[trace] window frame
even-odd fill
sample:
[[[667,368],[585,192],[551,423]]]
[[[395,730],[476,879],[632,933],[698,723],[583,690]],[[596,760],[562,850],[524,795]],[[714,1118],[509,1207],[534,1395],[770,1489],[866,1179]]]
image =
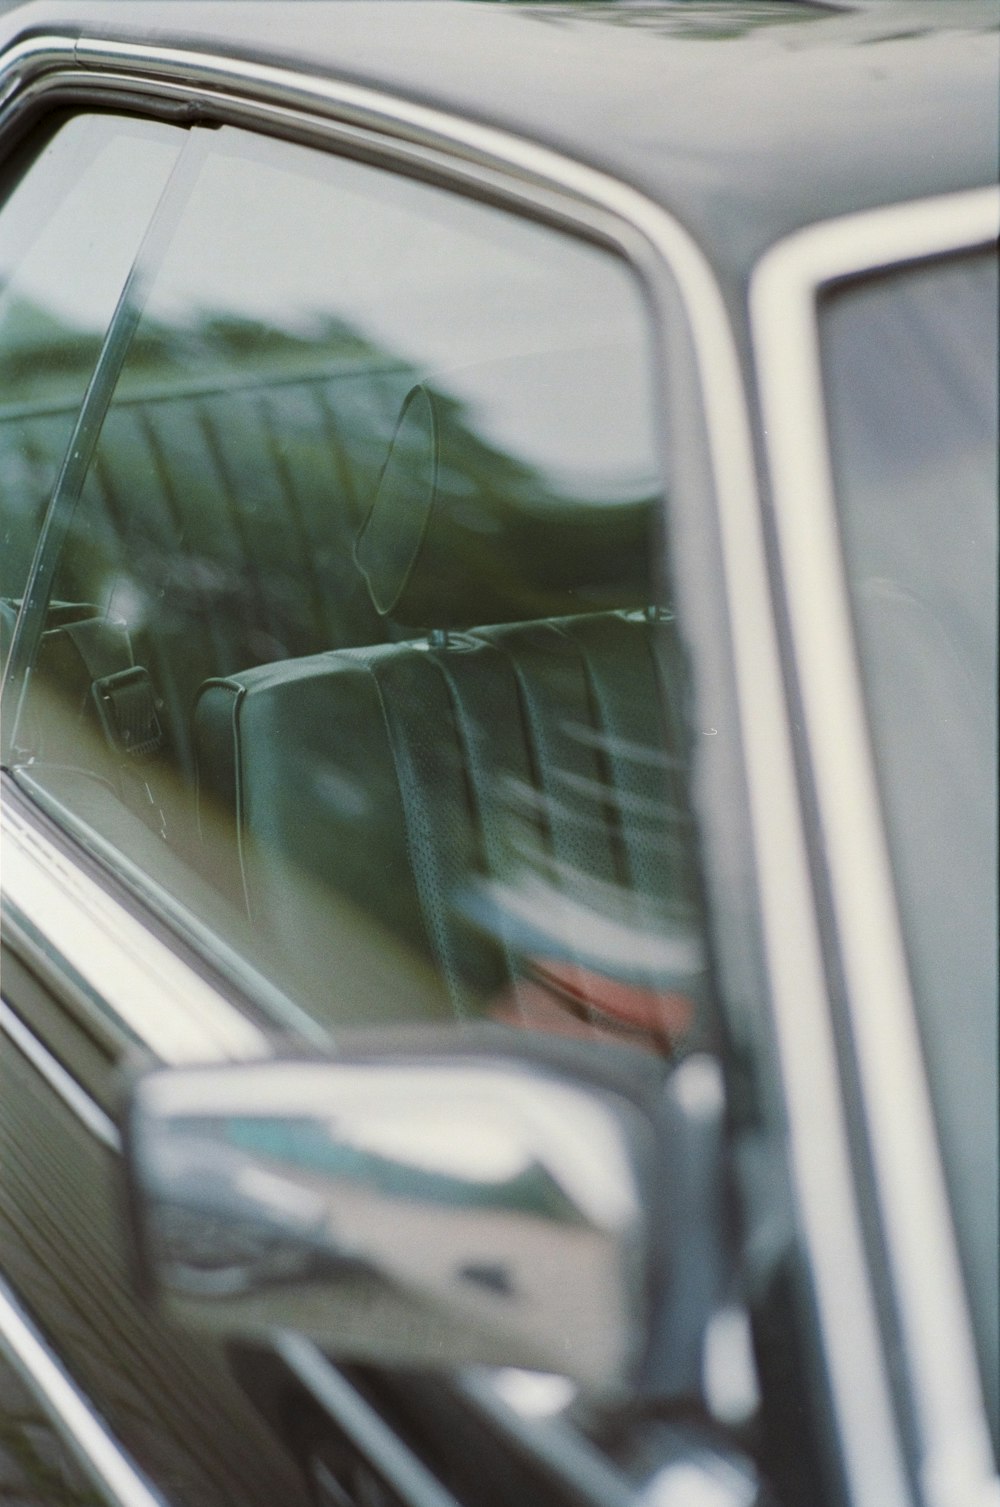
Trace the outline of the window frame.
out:
[[[654,251],[638,227],[556,183],[539,180],[528,185],[492,165],[480,169],[438,147],[411,146],[361,128],[341,128],[316,116],[289,118],[250,96],[236,100],[198,89],[202,110],[178,123],[185,127],[223,123],[328,151],[434,185],[537,222],[601,248],[625,262],[636,279],[648,319],[654,365],[651,378],[662,391],[663,349]],[[186,201],[188,181],[203,157],[189,142],[182,147],[161,203],[149,222],[90,380],[67,454],[79,446],[66,496],[52,498],[45,514],[41,560],[36,560],[18,619],[0,693],[6,709],[24,694],[26,674],[44,623],[45,607],[59,557],[61,513],[74,507],[115,388],[119,367],[142,309],[142,289],[136,303],[129,298],[136,280],[152,281]],[[78,848],[94,875],[102,874],[135,914],[150,918],[158,935],[175,937],[189,960],[262,1025],[278,1035],[289,1030],[318,1044],[330,1045],[329,1031],[281,992],[249,962],[109,842],[36,788],[18,804],[38,808],[64,853]],[[74,75],[71,99],[82,109],[106,105],[120,113],[129,102],[136,107],[135,79],[95,80],[91,91]],[[164,111],[160,79],[142,80],[151,92],[142,102],[142,113],[169,121],[170,111]],[[45,109],[66,109],[66,97],[47,74],[40,92]],[[0,118],[0,154],[7,136]],[[3,755],[10,753],[5,732]],[[31,124],[38,104],[32,99]],[[248,67],[248,81],[259,71]],[[465,122],[454,122],[460,136]]]
[[[910,1469],[918,1481],[948,1483],[956,1498],[988,1502],[998,1486],[977,1354],[917,1022],[860,669],[836,497],[821,350],[820,313],[824,291],[839,282],[994,246],[1000,233],[1000,187],[991,186],[868,210],[809,227],[777,244],[758,264],[751,287],[751,327],[761,387],[782,597],[791,620],[789,662],[803,710],[801,743],[816,801],[812,861],[830,918],[830,948],[842,979],[832,1004],[851,1043],[848,1072],[854,1076],[859,1109],[855,1157],[881,1227],[880,1248],[870,1256],[892,1296],[883,1303],[882,1321],[899,1356],[896,1380],[900,1408],[908,1413]]]

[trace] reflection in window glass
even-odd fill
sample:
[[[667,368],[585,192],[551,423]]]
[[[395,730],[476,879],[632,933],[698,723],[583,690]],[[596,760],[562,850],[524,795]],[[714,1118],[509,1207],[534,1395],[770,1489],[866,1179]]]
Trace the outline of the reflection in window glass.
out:
[[[643,298],[625,264],[597,247],[416,181],[226,131],[192,134],[189,195],[160,216],[142,279],[142,305],[72,520],[18,742],[32,762],[21,779],[178,899],[286,993],[327,1024],[482,1020],[671,1052],[711,1038],[685,762],[682,655],[658,566],[661,492]]]
[[[41,521],[91,371],[144,230],[178,152],[182,134],[166,128],[102,116],[72,118],[55,132],[6,199],[0,219],[0,568],[0,597],[18,597],[23,589]]]
[[[997,923],[998,349],[997,261],[985,253],[878,278],[834,293],[823,308],[821,325],[836,479],[855,620],[909,960],[963,1257],[969,1279],[992,1418],[997,1418],[1000,1338],[997,1232],[1000,1216]]]

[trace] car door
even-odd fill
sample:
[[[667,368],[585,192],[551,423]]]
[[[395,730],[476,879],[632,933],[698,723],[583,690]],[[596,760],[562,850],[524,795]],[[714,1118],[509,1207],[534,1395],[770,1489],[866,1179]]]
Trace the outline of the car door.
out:
[[[333,1049],[349,1033],[409,1028],[556,1036],[644,1071],[701,1052],[738,1064],[716,984],[692,772],[717,726],[696,722],[687,630],[665,541],[665,492],[695,461],[690,392],[665,406],[656,375],[665,357],[649,287],[624,254],[629,234],[560,197],[459,168],[347,138],[336,153],[234,124],[226,102],[194,128],[107,114],[54,120],[53,156],[78,132],[123,133],[160,149],[161,170],[115,171],[106,198],[130,207],[129,235],[89,193],[82,211],[120,251],[99,312],[78,309],[77,237],[60,232],[49,290],[11,279],[14,314],[47,354],[20,365],[58,378],[27,396],[13,359],[1,463],[15,481],[5,498],[5,795],[3,1268],[9,1332],[43,1341],[133,1474],[123,1489],[69,1424],[63,1392],[47,1398],[104,1492],[158,1489],[174,1504],[300,1500],[296,1454],[324,1501],[626,1503],[643,1480],[708,1459],[736,1501],[764,1500],[758,1473],[706,1405],[697,1333],[663,1357],[658,1408],[613,1421],[559,1377],[535,1383],[517,1368],[452,1381],[370,1363],[337,1373],[308,1342],[277,1360],[261,1345],[223,1350],[159,1319],[133,1295],[116,1177],[118,1101],[129,1078],[146,1067]],[[755,1414],[755,1363],[736,1304],[726,1348],[730,1421]],[[3,212],[35,188],[49,148],[32,139]],[[484,1291],[497,1284],[487,1262],[468,1277]],[[819,1491],[808,1450],[805,1488]]]
[[[171,1502],[304,1501],[304,1483],[277,1437],[338,1450],[338,1468],[364,1490],[363,1456],[348,1449],[332,1421],[303,1405],[271,1436],[219,1352],[165,1330],[135,1298],[128,1278],[117,1175],[120,1139],[113,1119],[122,1075],[145,1061],[177,1061],[265,1050],[263,1034],[170,958],[106,890],[110,870],[93,866],[8,787],[5,811],[2,1052],[3,1335],[13,1369],[4,1364],[4,1490],[36,1491],[40,1502],[91,1500],[95,1488],[110,1500],[149,1501],[158,1488]],[[186,134],[123,116],[56,116],[9,165],[4,245],[4,654],[6,660],[44,521],[94,368],[147,225],[184,143]],[[94,621],[70,605],[45,607],[41,657],[65,623]],[[123,642],[113,630],[105,643],[82,651],[103,656],[100,668],[117,674]],[[66,748],[69,775],[86,738]],[[369,1497],[380,1478],[369,1470]]]
[[[37,344],[30,371],[55,368],[60,390],[25,394],[12,349],[5,459],[16,480],[8,495],[6,760],[11,773],[6,831],[4,1265],[13,1304],[24,1304],[141,1470],[178,1500],[293,1501],[291,1471],[216,1354],[161,1326],[130,1297],[114,1191],[115,1102],[122,1075],[150,1059],[174,1063],[266,1052],[269,1031],[325,1040],[331,1024],[446,1017],[486,987],[497,1020],[516,1012],[524,1027],[630,1035],[663,1051],[694,1009],[685,1000],[648,1025],[648,983],[632,985],[640,1018],[585,1003],[509,968],[516,941],[489,938],[502,914],[471,924],[441,908],[418,939],[428,896],[393,892],[392,771],[377,767],[379,730],[352,721],[348,733],[362,756],[327,774],[310,705],[293,703],[316,653],[381,655],[404,682],[420,659],[384,619],[400,564],[370,508],[401,468],[421,465],[421,444],[447,436],[433,479],[448,477],[453,528],[419,645],[463,622],[538,619],[549,659],[507,631],[488,649],[496,701],[472,738],[486,738],[520,682],[536,700],[537,757],[561,736],[561,717],[589,713],[580,671],[612,677],[615,639],[646,638],[640,618],[655,594],[656,469],[641,300],[622,264],[595,246],[405,179],[229,129],[189,132],[112,117],[70,116],[25,168],[7,214],[34,194],[42,230],[58,248],[71,244],[37,176],[86,133],[154,142],[162,172],[109,170],[108,198],[135,178],[144,191],[127,241],[69,166],[64,173],[120,261],[71,382],[57,318],[79,323],[65,250],[44,285],[45,262],[30,242],[8,286],[9,322]],[[615,891],[615,838],[592,828],[609,779],[581,734],[566,745],[566,788],[517,789],[531,772],[519,747],[496,773],[517,799],[492,817],[503,863],[538,800],[552,808],[538,834],[563,846],[540,855],[556,906],[562,866],[598,852],[592,883],[639,916],[651,898]],[[221,717],[289,663],[284,732],[243,749],[270,784],[262,804],[232,812]],[[219,998],[152,933],[135,892],[258,994],[244,1014]],[[281,1417],[278,1429],[352,1477],[333,1428]],[[412,776],[408,842],[457,754],[444,741],[435,768]],[[587,972],[576,943],[543,930],[530,943],[561,949],[549,973]],[[692,882],[640,834],[635,862],[678,870],[682,914],[697,902]],[[576,571],[538,556],[551,548],[543,523],[559,512]],[[552,614],[563,606],[589,608],[570,657]],[[593,433],[594,394],[602,377],[618,395],[613,424]],[[496,1493],[431,1449],[468,1501]],[[645,759],[651,797],[662,775],[653,750],[629,775],[640,803]],[[566,710],[552,719],[546,681],[565,677]],[[411,437],[403,420],[415,392],[430,415]],[[365,914],[375,869],[385,908]],[[399,693],[401,737],[417,685]],[[605,624],[591,619],[605,604],[628,609]],[[378,779],[352,790],[369,755]],[[471,593],[467,577],[478,557],[489,567]],[[433,1431],[409,1427],[425,1451]]]

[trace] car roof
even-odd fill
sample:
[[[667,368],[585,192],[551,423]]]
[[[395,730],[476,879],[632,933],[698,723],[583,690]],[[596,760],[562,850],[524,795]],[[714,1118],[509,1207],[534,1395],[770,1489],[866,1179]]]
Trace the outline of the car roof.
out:
[[[764,247],[802,225],[871,206],[996,182],[1000,141],[1000,14],[997,0],[888,0],[837,7],[764,0],[662,0],[658,3],[505,4],[482,0],[249,0],[143,0],[41,0],[0,19],[0,33],[57,31],[102,38],[131,38],[273,62],[380,87],[506,129],[613,173],[668,206],[707,249],[720,272],[741,281]]]

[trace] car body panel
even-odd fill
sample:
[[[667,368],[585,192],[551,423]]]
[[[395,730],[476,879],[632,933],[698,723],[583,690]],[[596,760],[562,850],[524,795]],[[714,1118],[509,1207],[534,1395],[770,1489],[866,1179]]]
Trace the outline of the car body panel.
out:
[[[744,10],[726,26],[714,14],[702,33],[686,4],[644,9],[437,3],[371,5],[344,0],[330,8],[285,0],[279,12],[265,1],[244,6],[237,37],[227,5],[171,3],[158,12],[105,0],[88,8],[85,28],[78,6],[26,8],[18,30],[169,46],[298,69],[307,76],[328,74],[510,132],[608,172],[670,208],[711,252],[714,264],[740,281],[765,247],[804,225],[893,200],[926,197],[992,181],[997,172],[996,10],[988,0],[940,6],[875,4],[845,13],[796,5]]]
[[[288,129],[306,105],[356,150],[359,137],[386,161],[430,147],[431,170],[556,206],[554,212],[605,223],[642,262],[662,313],[675,307],[659,272],[669,264],[686,302],[714,477],[697,504],[718,493],[719,548],[738,685],[773,997],[780,1017],[799,1189],[839,1410],[840,1450],[852,1500],[860,1506],[960,1500],[948,1492],[993,1491],[973,1389],[963,1404],[968,1453],[937,1464],[925,1437],[901,1445],[870,1256],[870,1239],[850,1172],[851,1140],[826,1002],[827,942],[811,899],[811,859],[796,774],[797,747],[777,653],[787,625],[772,604],[755,472],[767,424],[754,410],[746,289],[761,253],[805,226],[880,206],[979,186],[996,178],[999,104],[995,7],[975,4],[942,7],[943,26],[922,24],[931,7],[870,5],[850,14],[771,6],[724,29],[714,9],[698,23],[687,6],[635,9],[445,4],[240,6],[194,5],[74,7],[41,2],[0,23],[0,36],[23,36],[33,63],[58,63],[62,99],[79,80],[181,101],[199,87],[199,109],[243,117],[242,94],[261,125]],[[113,1419],[127,1448],[185,1507],[205,1490],[247,1501],[293,1500],[280,1455],[263,1481],[239,1456],[236,1440],[253,1429],[222,1370],[215,1371],[225,1471],[217,1480],[213,1445],[182,1409],[168,1451],[148,1431],[165,1398],[185,1398],[202,1349],[159,1334],[157,1374],[132,1370]],[[79,1002],[65,1014],[51,987],[53,967],[69,1002],[70,946],[35,977],[37,1025],[45,1042],[104,1110],[113,1110],[120,1045],[94,1041]],[[73,1332],[77,1318],[53,1319],[54,1337],[86,1389],[102,1397],[99,1324],[128,1280],[110,1248],[97,1260],[110,1285],[76,1284],[68,1309],[90,1315],[88,1333]],[[32,1200],[39,1176],[26,1167],[3,1267],[35,1313],[62,1312],[29,1254],[24,1232],[43,1229],[46,1209]],[[73,1214],[77,1241],[113,1225],[109,1159],[94,1151],[69,1180],[97,1202]],[[45,1121],[70,1156],[66,1113],[22,1066],[15,1071],[6,1103],[21,1116]],[[693,584],[715,558],[715,544],[693,543],[699,517],[679,505],[676,529],[687,536]],[[33,917],[21,905],[10,940],[18,971],[31,973],[31,925],[42,927],[45,900]],[[249,1017],[231,1007],[229,1051],[264,1050],[259,1009]],[[184,979],[182,969],[164,986],[226,1017],[214,985]],[[142,1007],[130,1030],[157,1059],[172,1060],[175,1032],[135,1029]],[[693,649],[705,680],[726,678],[714,647]],[[860,1320],[848,1338],[836,1332],[845,1306]],[[174,1450],[194,1464],[185,1484],[177,1477]],[[8,996],[20,1008],[26,977],[16,975]],[[56,1249],[67,1233],[52,1231],[37,1249]],[[296,69],[300,94],[278,104]],[[754,974],[746,961],[729,963],[733,976]],[[155,1401],[128,1390],[152,1382]],[[81,937],[84,970],[92,939]],[[731,882],[720,904],[734,906]],[[731,795],[743,780],[726,775]],[[919,1068],[909,1080],[919,1099]]]

